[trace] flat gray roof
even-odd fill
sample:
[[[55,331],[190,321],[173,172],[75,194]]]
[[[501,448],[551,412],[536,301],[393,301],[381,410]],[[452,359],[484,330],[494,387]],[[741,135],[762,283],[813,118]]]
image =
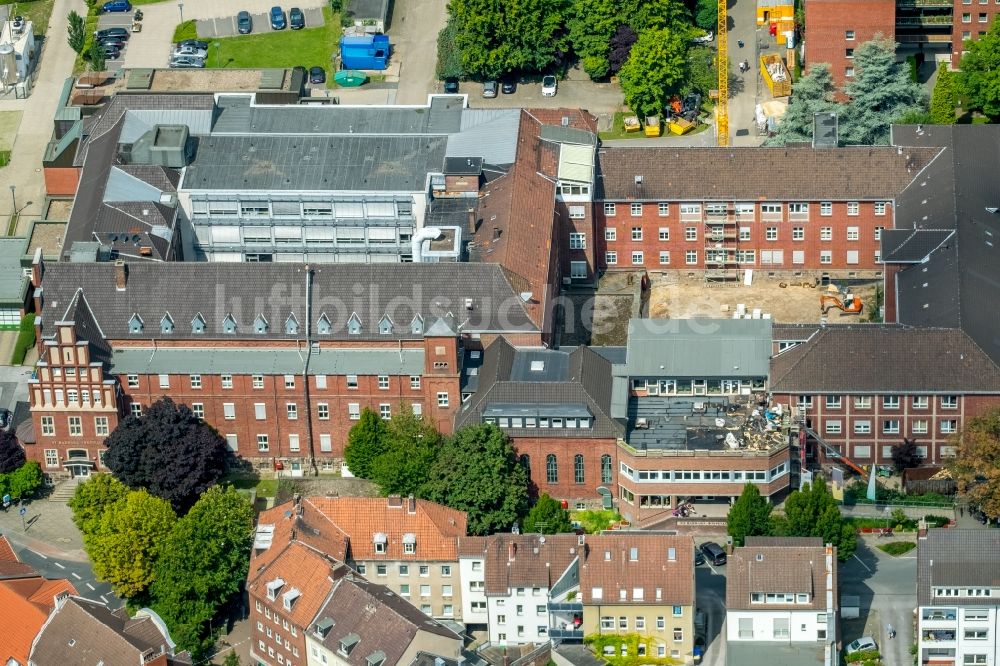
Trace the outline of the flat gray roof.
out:
[[[450,134],[462,129],[462,96],[440,96],[433,99],[430,107],[373,107],[288,105],[276,106],[247,106],[230,97],[219,118],[226,114],[225,109],[244,109],[230,114],[225,123],[216,122],[212,131],[216,133],[225,132],[252,134],[369,134],[381,136],[401,134]],[[240,121],[233,123],[234,117]]]
[[[379,136],[221,136],[199,137],[197,152],[183,179],[181,190],[275,190],[312,191],[348,190],[361,191],[421,191],[425,189],[427,174],[441,170],[446,144],[446,136]]]
[[[699,319],[630,319],[628,329],[627,358],[624,368],[626,374],[631,377],[693,378],[723,378],[764,377],[768,376],[771,351],[771,320]]]
[[[727,653],[726,662],[728,666],[809,666],[814,663],[821,666],[825,663],[825,645],[818,643],[754,642],[749,641],[729,641],[727,645]],[[837,655],[833,655],[833,663],[837,663]]]
[[[28,238],[0,238],[0,302],[6,304],[23,303],[28,283],[28,278],[24,276],[20,262],[27,252]]]

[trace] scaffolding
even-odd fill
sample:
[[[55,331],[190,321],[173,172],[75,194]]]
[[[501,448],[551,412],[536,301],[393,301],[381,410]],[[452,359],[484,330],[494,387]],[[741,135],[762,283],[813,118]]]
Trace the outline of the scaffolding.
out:
[[[735,202],[706,203],[704,223],[704,236],[705,282],[733,282],[739,280],[739,242],[740,216]]]

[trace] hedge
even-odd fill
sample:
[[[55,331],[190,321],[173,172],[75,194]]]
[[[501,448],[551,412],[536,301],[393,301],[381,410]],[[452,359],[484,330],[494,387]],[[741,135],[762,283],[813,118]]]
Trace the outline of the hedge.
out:
[[[17,339],[11,359],[11,365],[21,365],[23,362],[28,350],[35,344],[35,330],[34,325],[35,317],[35,313],[29,313],[22,318]]]

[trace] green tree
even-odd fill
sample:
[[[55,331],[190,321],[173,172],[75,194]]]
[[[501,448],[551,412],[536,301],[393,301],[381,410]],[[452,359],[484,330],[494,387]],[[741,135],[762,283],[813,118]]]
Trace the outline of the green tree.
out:
[[[106,63],[106,53],[104,47],[100,42],[94,41],[91,45],[87,55],[87,59],[90,65],[91,70],[97,72],[104,71]]]
[[[119,481],[112,474],[97,474],[75,488],[74,495],[68,503],[73,513],[73,520],[84,536],[94,534],[98,531],[102,517],[109,507],[125,497],[129,491],[128,487]]]
[[[449,20],[438,36],[437,47],[437,54],[436,75],[438,79],[443,80],[447,78],[461,78],[464,74],[461,55],[456,43],[457,29],[454,21]]]
[[[178,521],[165,540],[162,554],[156,564],[155,580],[150,588],[154,608],[169,625],[174,640],[182,647],[200,655],[213,644],[210,620],[218,614],[220,609],[238,593],[247,574],[253,535],[254,513],[249,501],[232,487],[224,489],[217,486],[206,491],[185,516]]]
[[[905,64],[896,63],[895,43],[879,35],[874,39],[862,44],[855,50],[854,57],[855,76],[845,85],[844,92],[851,98],[844,110],[840,125],[840,135],[845,143],[865,145],[885,145],[889,143],[891,125],[904,115],[915,110],[926,109],[926,96],[922,87],[912,80]]]
[[[695,22],[698,27],[707,30],[714,31],[718,23],[718,3],[714,0],[697,0],[695,18]]]
[[[704,99],[708,99],[709,92],[718,86],[717,60],[715,50],[706,46],[696,45],[688,48],[688,75],[681,89],[681,93],[686,95],[692,92],[699,92]]]
[[[428,472],[436,457],[442,442],[441,434],[427,421],[414,415],[408,406],[402,405],[388,423],[384,435],[384,452],[378,455],[371,463],[372,480],[379,485],[382,493],[405,496],[416,494],[427,479]]]
[[[574,0],[568,12],[567,26],[569,33],[569,41],[583,68],[593,80],[605,77],[609,70],[608,54],[610,41],[616,30],[623,23],[620,4],[614,0]]]
[[[930,109],[932,122],[939,124],[953,124],[957,121],[955,112],[958,102],[957,80],[954,73],[950,71],[946,63],[940,63],[937,74],[937,79],[931,96]]]
[[[755,484],[746,483],[740,497],[734,503],[727,516],[727,532],[733,539],[734,546],[744,546],[746,536],[760,536],[770,534],[771,530],[770,518],[773,507],[766,499],[762,497]]]
[[[231,651],[226,657],[223,663],[223,666],[242,666],[241,660],[239,656],[235,651]]]
[[[667,29],[657,29],[643,32],[632,49],[628,60],[619,72],[621,86],[627,105],[641,117],[662,114],[671,90],[684,79],[687,71],[687,44],[681,33]]]
[[[796,82],[792,97],[786,112],[779,122],[775,135],[767,140],[766,145],[783,145],[794,142],[811,142],[813,137],[814,114],[842,109],[834,100],[835,88],[829,67],[826,63],[812,64],[808,73]]]
[[[788,497],[785,503],[785,514],[783,520],[775,520],[772,524],[772,528],[775,533],[785,536],[802,536],[821,537],[825,543],[831,543],[838,548],[838,559],[845,561],[854,553],[856,546],[856,533],[852,526],[846,523],[835,500],[821,477],[816,477],[812,484],[807,484],[800,490],[793,491]]]
[[[573,528],[568,511],[562,507],[561,503],[547,494],[542,494],[529,511],[523,522],[523,532],[528,533],[557,534],[571,532]]]
[[[143,594],[153,581],[156,563],[166,544],[166,539],[176,522],[176,515],[168,502],[141,489],[132,491],[112,505],[103,513],[98,530],[93,534],[84,534],[84,544],[96,575],[111,584],[119,596],[131,599]]]
[[[452,0],[449,6],[451,19],[455,24],[456,45],[461,53],[463,70],[468,74],[485,78],[496,78],[504,74],[517,71],[540,72],[553,66],[568,46],[564,28],[567,6],[565,0],[523,0],[519,2],[497,2],[493,0]]]
[[[994,409],[981,416],[966,420],[961,433],[954,438],[953,443],[956,447],[956,456],[948,467],[956,482],[959,493],[966,497],[970,505],[977,507],[991,519],[1000,519],[1000,409]]]
[[[1000,117],[1000,31],[995,20],[987,33],[977,39],[965,42],[965,52],[961,59],[959,81],[961,89],[967,97],[970,107],[981,111],[995,123]]]
[[[691,32],[691,16],[683,0],[626,0],[622,5],[621,14],[623,21],[628,23],[639,35],[648,30],[657,30],[666,28],[682,34]]]
[[[518,460],[509,437],[492,423],[463,428],[446,440],[429,472],[427,481],[419,493],[421,497],[468,513],[468,533],[475,535],[485,535],[508,530],[522,513],[527,495],[528,481],[526,469]]]
[[[68,43],[75,53],[81,54],[84,49],[86,41],[85,26],[85,20],[74,10],[68,14]]]
[[[6,488],[1,494],[9,494],[15,499],[30,498],[43,483],[44,479],[39,463],[33,461],[28,461],[9,474],[1,475],[0,484]]]
[[[376,458],[387,451],[386,425],[379,415],[371,409],[365,408],[361,413],[359,421],[350,429],[344,455],[346,464],[354,476],[366,479],[373,479],[373,466]]]

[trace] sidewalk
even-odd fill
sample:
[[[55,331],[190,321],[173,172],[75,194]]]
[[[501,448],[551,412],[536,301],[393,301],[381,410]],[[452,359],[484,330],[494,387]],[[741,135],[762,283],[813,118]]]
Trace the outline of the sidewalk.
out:
[[[25,523],[32,521],[25,532],[22,526],[22,519],[16,507],[11,507],[5,512],[0,512],[0,531],[13,543],[27,547],[43,555],[78,561],[87,561],[87,556],[83,549],[82,538],[72,519],[72,513],[67,504],[60,502],[53,502],[46,499],[33,500],[26,506]]]

